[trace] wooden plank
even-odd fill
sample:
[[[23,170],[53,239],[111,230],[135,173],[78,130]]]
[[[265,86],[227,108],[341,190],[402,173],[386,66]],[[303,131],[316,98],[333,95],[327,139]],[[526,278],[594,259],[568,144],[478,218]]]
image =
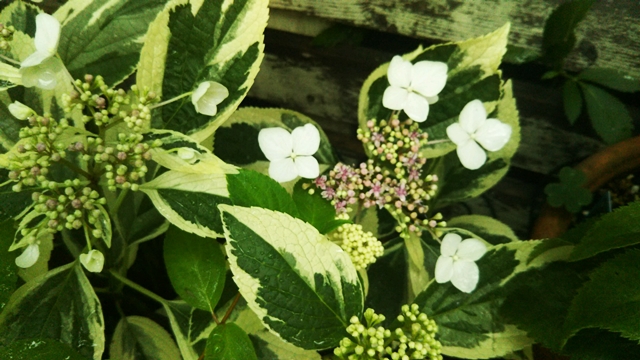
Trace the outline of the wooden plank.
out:
[[[271,0],[270,5],[273,9],[291,10],[333,21],[337,21],[386,32],[396,33],[416,38],[440,41],[457,41],[481,35],[493,31],[507,22],[511,22],[510,44],[539,51],[545,19],[562,0],[503,1],[399,0]],[[577,37],[581,42],[569,59],[567,66],[572,70],[580,69],[590,64],[619,69],[640,78],[640,7],[636,0],[618,0],[614,1],[597,1],[578,28]]]
[[[266,38],[267,53],[249,96],[265,101],[276,106],[290,108],[304,113],[319,122],[340,150],[354,156],[362,155],[361,144],[356,140],[358,94],[365,79],[377,66],[391,58],[392,54],[362,48],[316,49],[307,46],[310,39],[269,31]],[[574,163],[602,147],[601,142],[569,130],[564,118],[560,90],[540,85],[514,80],[514,93],[521,113],[522,141],[518,152],[513,161],[514,166],[541,174],[555,173],[560,167]]]

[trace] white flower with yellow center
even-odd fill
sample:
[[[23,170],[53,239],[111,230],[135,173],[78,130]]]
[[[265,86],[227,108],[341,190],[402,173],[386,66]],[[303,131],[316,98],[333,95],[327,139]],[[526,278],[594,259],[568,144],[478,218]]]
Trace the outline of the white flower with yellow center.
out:
[[[270,161],[269,170],[269,176],[279,182],[285,182],[293,180],[298,176],[313,179],[319,176],[319,162],[312,156],[318,151],[320,143],[320,135],[318,130],[313,124],[307,124],[296,128],[290,134],[287,130],[278,127],[262,129],[259,133],[258,138],[259,145],[266,158]]]
[[[424,122],[427,118],[429,111],[429,105],[438,101],[438,95],[442,90],[446,84],[448,68],[447,64],[442,62],[426,61],[420,61],[414,64],[406,60],[399,56],[394,56],[388,68],[387,75],[390,86],[384,91],[382,102],[384,107],[393,110],[402,110],[413,120],[419,122]]]
[[[475,262],[481,258],[486,252],[486,247],[484,243],[479,240],[471,238],[463,241],[460,235],[449,233],[443,238],[441,246],[441,254],[436,263],[435,272],[435,282],[442,283],[450,282],[459,290],[466,293],[470,293],[475,289],[479,279],[479,270]]]
[[[446,128],[446,132],[451,141],[457,145],[457,154],[463,166],[468,169],[473,170],[480,168],[486,162],[487,156],[483,148],[489,151],[497,151],[503,148],[511,137],[512,129],[510,125],[504,123],[497,119],[487,119],[487,114],[482,102],[476,99],[465,105],[459,116],[459,122],[452,124]]]

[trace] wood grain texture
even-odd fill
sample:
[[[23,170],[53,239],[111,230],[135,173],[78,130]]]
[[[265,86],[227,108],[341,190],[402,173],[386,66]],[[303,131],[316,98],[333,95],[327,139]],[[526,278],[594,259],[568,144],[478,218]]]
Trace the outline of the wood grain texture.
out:
[[[545,19],[562,0],[526,0],[520,1],[498,0],[475,1],[443,0],[271,0],[270,6],[275,9],[292,10],[330,20],[352,24],[357,26],[419,38],[440,41],[457,41],[486,34],[508,22],[512,25],[509,40],[510,44],[533,50],[540,50]],[[573,71],[591,64],[619,69],[640,78],[640,4],[635,0],[603,0],[595,3],[577,30],[578,47],[570,56],[567,66]]]

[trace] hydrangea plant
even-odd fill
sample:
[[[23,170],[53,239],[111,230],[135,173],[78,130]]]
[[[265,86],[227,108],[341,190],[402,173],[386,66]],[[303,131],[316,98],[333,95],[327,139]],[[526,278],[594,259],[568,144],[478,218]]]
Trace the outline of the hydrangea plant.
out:
[[[568,257],[567,246],[551,246],[541,241],[520,241],[507,226],[492,218],[476,215],[444,219],[441,207],[480,195],[504,177],[519,142],[520,129],[510,81],[504,81],[498,68],[505,50],[509,25],[478,39],[440,45],[393,57],[369,76],[360,93],[358,138],[369,158],[360,164],[341,163],[319,125],[299,112],[283,109],[237,108],[253,82],[263,56],[263,33],[268,17],[267,1],[162,0],[128,1],[70,0],[51,16],[20,0],[1,11],[0,174],[0,354],[32,359],[46,353],[69,359],[133,358],[137,355],[162,359],[284,358],[320,359],[322,355],[348,359],[442,359],[444,355],[466,358],[488,358],[524,352],[535,340],[514,319],[499,312],[516,278]],[[162,242],[164,267],[178,298],[165,299],[127,276],[148,241]],[[163,322],[122,311],[126,286],[154,301]],[[116,323],[105,321],[103,300],[118,311]]]

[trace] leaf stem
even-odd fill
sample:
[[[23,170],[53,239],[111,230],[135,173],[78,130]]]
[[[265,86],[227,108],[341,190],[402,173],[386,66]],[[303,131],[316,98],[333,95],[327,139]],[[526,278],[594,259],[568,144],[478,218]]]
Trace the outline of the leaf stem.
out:
[[[117,216],[119,209],[123,202],[129,190],[128,188],[123,188],[117,198],[112,210],[112,215],[113,217],[117,217]]]
[[[20,65],[22,64],[20,62],[10,58],[1,54],[0,53],[0,58],[1,58],[6,61],[13,64]]]
[[[80,175],[84,176],[87,180],[91,180],[92,178],[91,174],[82,169],[75,164],[63,158],[62,157],[59,161],[68,167],[72,170]]]
[[[231,313],[237,304],[240,298],[241,298],[241,294],[238,292],[232,303],[228,309],[224,316],[220,322],[220,324],[225,324]]]
[[[164,101],[153,105],[148,107],[150,108],[148,109],[152,109],[160,107],[190,95],[193,94],[193,91],[189,92],[187,92],[170,99]]]
[[[128,286],[146,296],[164,305],[168,302],[158,295],[131,281],[125,277],[110,269],[109,273],[114,277],[124,284]]]
[[[425,145],[429,145],[442,143],[451,142],[451,140],[449,139],[441,139],[439,140],[435,140],[427,142]]]

